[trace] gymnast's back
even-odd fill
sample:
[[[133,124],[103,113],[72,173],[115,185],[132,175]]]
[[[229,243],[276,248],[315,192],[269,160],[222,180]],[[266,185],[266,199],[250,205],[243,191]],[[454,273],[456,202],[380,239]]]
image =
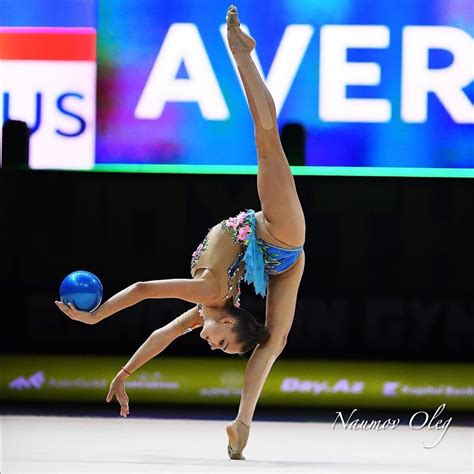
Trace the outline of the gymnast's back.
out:
[[[240,283],[245,271],[245,264],[243,260],[246,248],[245,244],[250,229],[245,222],[246,213],[242,212],[238,216],[222,221],[211,228],[192,256],[191,263],[191,274],[193,278],[200,275],[199,270],[208,269],[217,280],[219,287],[219,295],[215,301],[216,305],[223,305],[231,298],[234,305],[239,306]]]

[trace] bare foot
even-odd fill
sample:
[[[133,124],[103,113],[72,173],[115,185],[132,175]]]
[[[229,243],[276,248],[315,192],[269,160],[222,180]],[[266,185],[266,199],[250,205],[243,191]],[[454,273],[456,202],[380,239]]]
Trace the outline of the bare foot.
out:
[[[229,439],[228,450],[228,454],[230,459],[241,460],[245,460],[245,457],[241,454],[246,445],[248,440],[250,427],[239,420],[235,420],[227,426],[226,431]]]
[[[240,21],[238,15],[237,8],[233,5],[231,5],[228,10],[226,15],[227,31],[227,36],[230,48],[233,54],[250,53],[254,49],[256,44],[255,40],[243,32],[240,27]]]

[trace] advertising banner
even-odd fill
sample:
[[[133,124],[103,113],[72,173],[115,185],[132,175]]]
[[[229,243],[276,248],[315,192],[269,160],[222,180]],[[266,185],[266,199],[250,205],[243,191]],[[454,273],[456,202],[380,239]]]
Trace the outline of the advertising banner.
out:
[[[6,120],[18,120],[26,123],[30,131],[29,150],[29,168],[91,169],[95,160],[96,126],[97,38],[96,0],[65,1],[61,0],[2,0],[0,8],[0,127]]]
[[[276,362],[266,382],[259,404],[264,406],[301,407],[434,409],[444,403],[452,410],[474,411],[474,364],[371,362],[288,360],[282,359]],[[127,359],[120,357],[110,357],[6,355],[0,357],[0,401],[15,401],[105,402],[110,383]],[[246,360],[236,358],[222,359],[161,357],[151,361],[126,380],[126,389],[132,403],[223,404],[237,405],[240,397]]]

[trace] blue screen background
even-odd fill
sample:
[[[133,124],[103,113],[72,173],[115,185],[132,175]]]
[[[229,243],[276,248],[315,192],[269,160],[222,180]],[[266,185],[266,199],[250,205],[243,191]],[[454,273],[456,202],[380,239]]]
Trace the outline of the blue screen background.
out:
[[[98,66],[96,163],[148,164],[152,163],[185,164],[254,165],[256,161],[252,118],[218,28],[225,22],[228,0],[175,0],[110,0],[106,1],[86,0],[3,0],[0,12],[0,26],[92,26],[98,29]],[[265,76],[270,67],[286,26],[290,24],[311,24],[315,29],[278,119],[280,129],[287,123],[300,123],[306,130],[306,166],[450,168],[474,168],[473,125],[455,123],[435,94],[428,95],[428,117],[426,123],[405,123],[401,118],[402,29],[408,25],[442,25],[460,28],[472,36],[474,32],[474,10],[469,0],[291,0],[274,0],[266,2],[242,0],[237,3],[241,18],[257,41],[257,51]],[[363,123],[325,122],[319,119],[319,63],[321,26],[330,24],[386,25],[390,31],[390,46],[385,49],[348,50],[348,61],[375,62],[381,66],[381,83],[377,86],[348,86],[346,96],[352,98],[386,98],[392,105],[392,117],[389,123]],[[169,102],[158,120],[135,119],[134,112],[169,27],[178,22],[196,23],[231,117],[223,122],[204,119],[197,103]],[[453,59],[449,51],[431,50],[429,60],[430,68],[447,68]],[[463,90],[474,102],[473,82]],[[178,77],[187,77],[187,70],[182,66]]]

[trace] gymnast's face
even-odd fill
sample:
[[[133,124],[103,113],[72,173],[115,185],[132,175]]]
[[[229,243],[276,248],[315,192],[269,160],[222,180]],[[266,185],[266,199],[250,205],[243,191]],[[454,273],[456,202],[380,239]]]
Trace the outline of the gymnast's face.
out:
[[[200,335],[202,338],[208,342],[212,350],[220,349],[229,354],[236,354],[240,352],[241,346],[236,340],[236,335],[233,330],[235,322],[234,318],[221,311],[222,314],[216,313],[216,309],[210,310],[206,308],[203,311],[203,315],[204,323]]]

